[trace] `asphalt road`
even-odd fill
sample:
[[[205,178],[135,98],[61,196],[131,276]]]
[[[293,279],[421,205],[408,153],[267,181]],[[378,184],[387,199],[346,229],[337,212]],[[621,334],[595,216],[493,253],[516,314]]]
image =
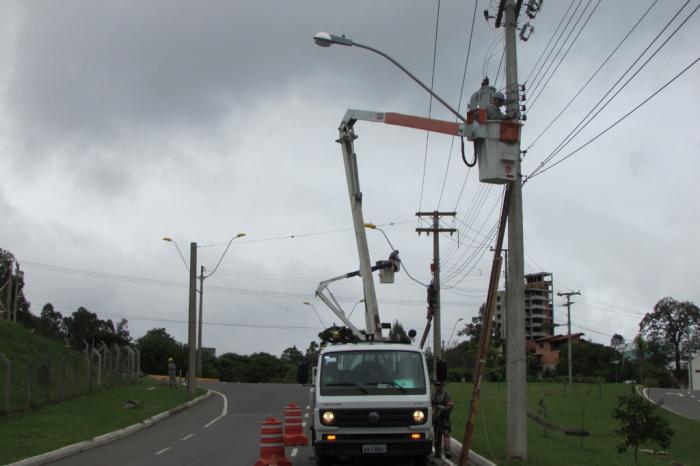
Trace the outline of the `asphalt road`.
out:
[[[643,389],[645,394],[652,402],[660,405],[665,409],[676,414],[692,419],[700,421],[700,390],[692,391],[688,390],[668,389],[654,388]]]
[[[268,417],[275,417],[282,422],[284,406],[293,402],[302,407],[302,415],[306,421],[309,415],[308,402],[308,388],[292,384],[247,384],[213,383],[205,386],[218,392],[204,402],[118,441],[52,463],[52,465],[79,466],[138,466],[143,465],[184,466],[205,464],[209,466],[253,466],[259,455],[259,423]],[[315,464],[311,447],[286,447],[287,456],[294,466],[311,466]],[[391,463],[397,466],[405,466],[401,463]],[[388,465],[389,461],[376,464]]]

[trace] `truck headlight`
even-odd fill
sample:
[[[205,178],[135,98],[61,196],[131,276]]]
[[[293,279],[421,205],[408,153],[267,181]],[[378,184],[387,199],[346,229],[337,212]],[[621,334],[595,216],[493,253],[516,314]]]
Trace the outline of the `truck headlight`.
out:
[[[420,424],[424,422],[425,422],[426,416],[424,411],[422,410],[414,410],[412,414],[412,418],[415,423]]]
[[[335,417],[334,413],[331,411],[323,411],[321,415],[321,422],[326,425],[331,425],[334,423]]]

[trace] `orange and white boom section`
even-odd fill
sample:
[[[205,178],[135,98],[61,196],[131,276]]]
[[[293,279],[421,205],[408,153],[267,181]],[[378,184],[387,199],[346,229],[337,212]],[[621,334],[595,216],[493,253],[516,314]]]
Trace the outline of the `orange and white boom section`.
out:
[[[348,109],[339,127],[339,137],[337,141],[341,144],[360,265],[359,272],[363,282],[365,309],[366,336],[371,339],[382,340],[381,326],[364,223],[362,208],[362,193],[360,187],[356,155],[354,151],[354,124],[358,121],[376,122],[463,137],[474,142],[475,154],[479,163],[480,181],[488,183],[502,184],[515,179],[515,162],[519,156],[517,143],[520,136],[520,123],[516,121],[488,120],[486,110],[482,108],[476,108],[468,112],[466,123],[452,122],[396,113]]]

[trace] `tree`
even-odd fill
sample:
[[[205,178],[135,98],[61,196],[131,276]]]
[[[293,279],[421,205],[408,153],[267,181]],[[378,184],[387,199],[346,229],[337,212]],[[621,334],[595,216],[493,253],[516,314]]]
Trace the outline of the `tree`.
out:
[[[674,355],[676,373],[681,370],[681,359],[687,357],[688,345],[684,344],[690,340],[691,328],[700,325],[700,309],[692,303],[687,301],[680,302],[670,297],[666,297],[658,301],[652,312],[646,314],[639,325],[640,331],[647,339],[655,341],[668,348]]]
[[[315,341],[311,341],[305,353],[304,357],[305,361],[313,364],[317,361],[320,350],[319,344]]]
[[[400,342],[410,344],[410,339],[402,324],[397,319],[393,323],[389,332],[389,340],[393,342]]]
[[[620,354],[615,349],[596,343],[583,340],[579,341],[572,341],[572,363],[574,374],[587,377],[604,377],[609,381],[614,381],[615,377],[614,367],[612,362],[620,359]],[[568,346],[563,346],[559,353],[559,361],[556,368],[557,374],[562,376],[568,374]]]
[[[178,342],[163,328],[150,329],[144,336],[136,340],[136,345],[141,353],[141,367],[144,372],[155,374],[167,374],[167,368],[168,358],[172,357],[178,368],[184,368],[186,357],[183,344]]]
[[[85,341],[89,344],[96,343],[103,341],[110,346],[116,343],[121,346],[129,344],[131,339],[128,332],[127,323],[124,319],[119,323],[116,329],[111,319],[103,320],[99,319],[96,314],[89,311],[82,306],[69,317],[64,317],[63,322],[67,337],[72,345],[77,348],[82,348]]]
[[[295,368],[304,361],[304,354],[294,346],[293,347],[289,347],[284,350],[281,355],[281,360],[289,364]]]
[[[47,303],[43,306],[38,323],[38,329],[41,334],[47,337],[57,339],[62,338],[66,335],[63,326],[63,317],[61,313],[54,310],[52,303]]]
[[[622,335],[615,333],[612,337],[611,339],[610,346],[614,348],[617,348],[625,344],[625,339]]]
[[[483,317],[486,312],[486,303],[482,303],[476,316],[472,317],[471,322],[466,324],[462,330],[458,331],[458,336],[466,336],[469,342],[478,345],[481,332],[483,325]],[[490,346],[499,346],[502,344],[502,340],[500,339],[495,325],[491,325],[491,331]]]
[[[0,248],[0,286],[6,285],[5,293],[0,293],[0,298],[5,300],[0,304],[9,306],[8,313],[16,304],[17,316],[17,322],[29,328],[36,328],[38,325],[38,319],[30,311],[30,304],[26,299],[23,292],[24,286],[24,274],[12,253]]]
[[[615,432],[622,438],[622,442],[617,447],[618,452],[625,452],[628,448],[633,447],[635,454],[635,464],[638,460],[638,447],[649,444],[657,444],[666,450],[670,445],[673,432],[668,421],[657,414],[655,406],[651,403],[635,393],[633,387],[629,393],[618,398],[618,403],[613,412],[612,417],[620,423]]]

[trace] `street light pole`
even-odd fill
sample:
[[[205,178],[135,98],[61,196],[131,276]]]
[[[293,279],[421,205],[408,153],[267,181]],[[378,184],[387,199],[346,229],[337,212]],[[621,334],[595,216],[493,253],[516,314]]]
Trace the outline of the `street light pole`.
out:
[[[204,276],[205,267],[202,265],[200,268],[200,274],[199,278],[200,282],[199,293],[199,311],[198,332],[198,336],[197,343],[198,341],[197,352],[197,374],[200,378],[203,374],[202,363],[202,331],[203,309]]]
[[[190,257],[189,270],[190,274],[189,287],[189,298],[188,353],[188,366],[187,389],[189,394],[193,395],[197,389],[196,378],[196,313],[197,309],[196,296],[196,285],[197,275],[196,271],[197,263],[197,242],[190,242]]]
[[[199,278],[200,284],[199,291],[200,295],[199,304],[199,320],[198,324],[191,319],[188,322],[189,325],[195,325],[197,336],[196,344],[191,341],[188,336],[188,344],[191,348],[195,348],[195,355],[196,365],[190,367],[195,367],[195,372],[197,376],[202,376],[202,334],[203,312],[203,300],[204,280],[215,273],[232,243],[235,239],[245,236],[245,233],[239,233],[230,239],[226,247],[214,269],[209,275],[204,274],[205,267],[201,266]],[[195,279],[194,286],[191,279],[190,286],[194,288],[195,296],[197,292],[196,285],[196,272],[193,272],[192,267],[196,268],[196,248],[205,246],[197,246],[197,243],[190,243],[195,245],[194,262],[194,266],[191,259],[189,267],[181,251],[177,242],[170,237],[162,237],[163,241],[172,243],[175,247],[185,267],[190,273],[190,277],[194,275]],[[195,304],[194,318],[196,318],[196,297]]]

